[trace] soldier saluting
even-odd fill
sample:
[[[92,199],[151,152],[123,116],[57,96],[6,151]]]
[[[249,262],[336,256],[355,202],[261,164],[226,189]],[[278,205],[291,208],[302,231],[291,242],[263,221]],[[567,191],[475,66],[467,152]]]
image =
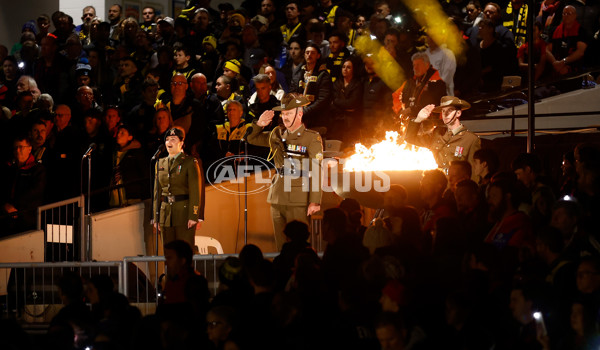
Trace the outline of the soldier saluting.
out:
[[[203,172],[197,159],[184,153],[183,148],[185,136],[184,130],[178,126],[167,131],[165,138],[165,145],[168,153],[167,157],[159,159],[156,167],[159,188],[154,190],[154,215],[156,215],[156,205],[160,204],[160,216],[158,220],[163,237],[163,245],[177,239],[187,241],[193,249],[194,245],[195,228],[204,220],[204,193]]]
[[[321,182],[320,162],[323,157],[323,148],[321,138],[317,132],[307,129],[302,122],[304,109],[310,102],[306,97],[296,93],[288,93],[281,99],[281,106],[263,112],[258,120],[254,122],[252,131],[248,138],[249,143],[259,146],[270,147],[269,159],[275,163],[277,172],[272,179],[272,183],[268,196],[268,202],[271,206],[271,212],[277,249],[280,250],[285,240],[283,230],[288,222],[295,220],[308,223],[308,216],[319,211],[322,193]],[[283,126],[279,125],[269,132],[262,129],[270,123],[274,116],[274,111],[281,111]]]

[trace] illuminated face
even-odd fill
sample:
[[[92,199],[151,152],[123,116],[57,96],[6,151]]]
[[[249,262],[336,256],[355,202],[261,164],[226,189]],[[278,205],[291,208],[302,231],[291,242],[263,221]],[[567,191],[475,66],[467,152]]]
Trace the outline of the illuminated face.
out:
[[[422,77],[427,71],[429,67],[429,64],[422,59],[417,59],[413,60],[413,67],[414,75],[417,77]]]
[[[123,78],[128,78],[133,76],[137,71],[137,67],[132,61],[128,60],[121,60],[119,66],[120,76]]]
[[[177,75],[172,78],[171,83],[171,92],[173,96],[178,96],[185,95],[186,91],[187,91],[188,85],[187,79],[182,75]]]
[[[88,135],[93,135],[97,131],[100,126],[100,120],[90,117],[85,117],[84,122],[84,126],[85,130]]]
[[[494,21],[499,15],[498,11],[496,7],[492,5],[487,5],[484,9],[484,18],[490,19],[490,20]]]
[[[376,335],[379,342],[382,350],[400,350],[404,348],[404,344],[400,334],[392,325],[387,325],[376,329]]]
[[[478,10],[474,4],[468,4],[466,8],[467,14],[469,18],[472,21],[476,19],[480,12],[480,10]]]
[[[234,78],[238,75],[237,74],[236,72],[231,70],[227,68],[224,68],[223,75],[224,75],[230,78]]]
[[[105,116],[105,122],[109,130],[113,130],[118,124],[120,122],[120,118],[119,113],[116,109],[112,108],[111,108],[106,111]]]
[[[294,61],[299,61],[301,58],[302,60],[302,50],[300,44],[296,42],[292,42],[290,45],[289,52],[288,50],[291,59]]]
[[[183,148],[183,141],[180,140],[178,136],[167,136],[165,141],[165,145],[170,156],[171,155],[175,155],[181,152]]]
[[[115,5],[109,8],[109,12],[108,17],[111,22],[113,22],[121,17],[121,12],[119,6]]]
[[[297,5],[294,3],[290,3],[290,4],[286,6],[285,10],[286,18],[289,20],[294,20],[299,17],[299,13]]]
[[[275,12],[275,7],[272,1],[270,0],[263,0],[261,4],[261,14],[266,17],[268,17]]]
[[[442,114],[441,112],[442,117],[442,121],[447,125],[451,125],[455,123],[456,118],[460,117],[460,116],[462,112],[454,107],[446,107],[442,109]]]
[[[356,27],[359,28],[363,28],[365,26],[366,22],[366,18],[363,16],[358,16],[355,22]]]
[[[91,84],[91,78],[87,75],[81,75],[77,78],[77,82],[79,86],[90,86]]]
[[[154,22],[155,14],[154,9],[152,8],[144,8],[142,14],[142,15],[144,22]]]
[[[124,128],[120,128],[117,134],[116,141],[116,142],[120,147],[124,147],[130,142],[133,140],[133,136],[130,134],[128,130]]]
[[[206,94],[208,88],[207,87],[207,81],[205,76],[194,76],[191,81],[190,86],[193,92],[198,96],[200,96]]]
[[[185,54],[186,53],[182,50],[178,50],[180,51],[176,51],[174,55],[174,59],[177,66],[183,67],[186,63],[187,64],[190,59],[190,56]]]
[[[156,125],[161,134],[167,130],[170,126],[170,119],[169,114],[166,110],[162,110],[157,112],[155,117],[156,119]]]
[[[85,107],[90,108],[94,100],[94,94],[92,89],[88,87],[83,87],[79,89],[78,89],[76,98],[79,103]]]
[[[227,116],[228,118],[234,126],[238,124],[240,121],[242,117],[243,113],[243,109],[238,106],[237,104],[229,103],[226,108],[227,112]]]
[[[281,116],[285,127],[290,130],[294,130],[298,127],[299,127],[302,122],[301,120],[302,118],[303,112],[301,108],[295,108],[297,109],[287,110],[281,111]]]
[[[271,85],[268,83],[264,82],[262,83],[256,83],[255,86],[257,94],[259,101],[263,102],[263,103],[268,101],[271,89]]]
[[[333,36],[329,38],[329,45],[331,53],[336,54],[337,54],[341,52],[344,46],[344,44],[342,40],[340,40],[340,38],[336,36]]]
[[[345,61],[342,66],[342,75],[343,77],[348,79],[352,79],[353,75],[353,65],[351,61]]]
[[[270,83],[273,84],[275,83],[276,79],[276,72],[274,68],[270,66],[269,66],[265,68],[265,74],[267,74],[268,75],[270,79]]]
[[[71,112],[69,108],[67,106],[61,105],[56,108],[55,115],[55,123],[59,130],[61,130],[68,126],[69,123],[71,118]]]
[[[231,88],[229,84],[225,84],[221,78],[218,78],[216,84],[216,89],[217,93],[220,97],[225,98],[229,97],[231,94]]]
[[[37,147],[38,147],[44,144],[46,140],[47,134],[47,129],[45,124],[37,124],[37,123],[32,126],[31,135],[32,143]]]
[[[82,19],[83,22],[90,22],[96,15],[95,10],[92,8],[88,8],[83,11]]]
[[[307,64],[312,65],[316,64],[316,63],[320,57],[321,56],[319,51],[313,47],[307,47],[305,50],[305,60]]]
[[[31,146],[26,140],[21,140],[19,141],[15,141],[13,145],[14,152],[14,156],[18,163],[21,164],[25,163],[29,157],[30,156],[32,147]]]

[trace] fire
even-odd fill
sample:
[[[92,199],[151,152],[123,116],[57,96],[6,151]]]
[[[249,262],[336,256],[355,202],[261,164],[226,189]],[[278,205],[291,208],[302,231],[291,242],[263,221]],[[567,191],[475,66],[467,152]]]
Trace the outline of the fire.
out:
[[[355,146],[356,153],[345,160],[344,167],[344,171],[361,171],[426,170],[437,169],[438,166],[431,151],[428,149],[406,144],[398,144],[399,133],[394,131],[386,131],[386,139],[368,148],[358,142]]]

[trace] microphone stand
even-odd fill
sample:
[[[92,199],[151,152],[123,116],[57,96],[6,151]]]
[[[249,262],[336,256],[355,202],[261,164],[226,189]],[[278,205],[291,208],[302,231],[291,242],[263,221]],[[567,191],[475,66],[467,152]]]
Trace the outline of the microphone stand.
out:
[[[247,177],[244,177],[244,245],[247,245],[247,236],[248,232],[247,228],[248,224],[248,182]],[[246,137],[244,140],[244,149],[245,155],[244,159],[246,170],[247,172],[248,166],[248,142]]]
[[[87,218],[86,229],[86,239],[84,252],[84,256],[80,257],[88,261],[90,260],[91,238],[91,222],[90,218],[91,208],[91,153],[83,156],[81,161],[80,182],[83,183],[83,160],[87,159],[88,168],[87,181],[87,207],[85,211],[85,218]]]
[[[156,210],[154,214],[155,220],[154,219],[155,233],[156,231],[155,238],[155,256],[158,256],[159,246],[158,248],[159,240],[158,238],[159,234],[160,210],[161,203],[160,198],[160,187],[158,173],[158,163],[159,159],[158,156],[154,162],[154,166],[151,170],[151,174],[154,174],[155,179],[154,183],[154,187],[151,192],[156,196],[156,200],[152,202],[156,205]],[[155,167],[156,171],[153,171]]]

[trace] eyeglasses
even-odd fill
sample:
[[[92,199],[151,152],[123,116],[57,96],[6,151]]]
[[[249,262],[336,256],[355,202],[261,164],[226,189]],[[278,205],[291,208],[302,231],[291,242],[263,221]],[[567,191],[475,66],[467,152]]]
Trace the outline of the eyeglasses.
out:
[[[89,13],[88,14],[84,14],[83,16],[84,18],[89,17],[94,17],[94,15]]]
[[[171,85],[176,86],[180,86],[189,84],[186,82],[171,82]]]

